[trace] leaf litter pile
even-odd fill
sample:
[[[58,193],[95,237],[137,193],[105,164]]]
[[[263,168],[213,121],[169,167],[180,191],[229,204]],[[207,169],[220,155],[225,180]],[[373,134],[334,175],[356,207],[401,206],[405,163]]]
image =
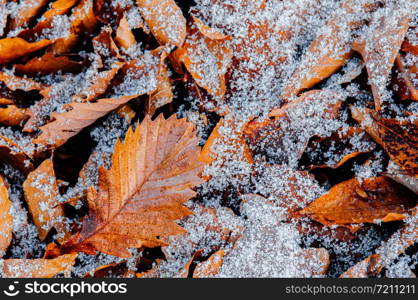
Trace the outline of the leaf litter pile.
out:
[[[418,269],[418,204],[418,1],[377,0],[185,0],[0,0],[0,253],[0,273],[2,277],[283,277],[416,277]]]

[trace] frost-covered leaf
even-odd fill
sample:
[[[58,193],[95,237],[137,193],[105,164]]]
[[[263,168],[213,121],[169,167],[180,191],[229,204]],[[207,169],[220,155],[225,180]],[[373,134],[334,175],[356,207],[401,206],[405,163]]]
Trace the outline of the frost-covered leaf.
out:
[[[97,22],[93,9],[93,0],[82,0],[71,10],[70,25],[70,29],[68,35],[65,37],[60,38],[54,42],[53,46],[53,50],[54,54],[62,54],[70,51],[84,32],[91,33],[96,28]]]
[[[333,14],[306,51],[288,83],[284,89],[283,97],[287,98],[297,96],[300,92],[310,88],[316,84],[327,78],[343,66],[352,55],[352,39],[353,31],[360,26],[364,19],[364,14],[374,6],[369,5],[373,2],[371,1],[350,0],[341,2],[341,7]]]
[[[64,144],[67,140],[75,135],[84,128],[94,123],[98,119],[104,116],[110,112],[120,107],[139,95],[133,95],[131,96],[125,96],[118,98],[110,98],[100,99],[93,103],[80,103],[76,102],[69,105],[70,110],[63,113],[53,113],[51,116],[53,120],[49,123],[39,128],[42,132],[34,141],[34,143],[44,145],[50,147],[58,147]]]
[[[64,212],[63,208],[58,201],[59,193],[52,161],[51,159],[47,159],[36,169],[29,174],[23,185],[26,201],[34,222],[38,230],[40,239],[44,240],[52,228],[53,226],[57,231],[58,235],[58,240],[63,241],[66,230]]]
[[[121,48],[128,49],[134,45],[136,44],[135,36],[133,34],[130,28],[127,20],[125,16],[123,16],[123,17],[120,21],[116,33],[115,41]]]
[[[203,278],[216,276],[218,272],[220,267],[222,264],[223,258],[225,254],[224,250],[219,250],[210,256],[209,259],[203,262],[198,264],[194,270],[193,274],[193,278]]]
[[[401,46],[409,27],[410,22],[416,12],[414,8],[417,8],[417,3],[395,2],[388,2],[386,7],[379,10],[374,14],[367,34],[355,47],[362,55],[365,62],[369,77],[369,81],[371,85],[374,98],[375,106],[376,110],[380,112],[383,102],[388,101],[387,88],[390,73]]]
[[[27,25],[37,14],[41,10],[43,6],[47,5],[48,1],[46,0],[26,0],[24,1],[20,1],[16,11],[14,11],[12,19],[10,23],[10,29],[13,30]]]
[[[89,203],[90,214],[84,219],[82,231],[78,234],[68,244],[63,245],[63,249],[98,250],[108,254],[128,258],[130,254],[127,248],[153,247],[165,245],[164,239],[169,236],[184,233],[184,229],[173,222],[191,213],[182,204],[196,194],[190,189],[204,181],[199,176],[203,166],[197,159],[200,151],[197,138],[194,131],[193,125],[183,120],[177,120],[175,116],[165,120],[161,115],[153,122],[147,116],[135,131],[130,127],[123,143],[117,142],[112,160],[112,166],[110,170],[99,168],[99,187],[97,193],[90,194]]]
[[[26,91],[35,90],[40,90],[44,88],[44,85],[36,81],[29,78],[23,77],[18,76],[14,74],[6,72],[0,72],[0,82],[3,82],[9,89],[13,91],[18,89]]]
[[[197,18],[193,18],[194,22],[192,26],[188,28],[188,35],[183,47],[176,50],[176,56],[185,66],[199,86],[205,89],[211,94],[221,98],[224,96],[226,88],[225,83],[225,75],[229,66],[232,61],[232,50],[227,46],[227,41],[231,38],[218,32],[217,32],[203,24]]]

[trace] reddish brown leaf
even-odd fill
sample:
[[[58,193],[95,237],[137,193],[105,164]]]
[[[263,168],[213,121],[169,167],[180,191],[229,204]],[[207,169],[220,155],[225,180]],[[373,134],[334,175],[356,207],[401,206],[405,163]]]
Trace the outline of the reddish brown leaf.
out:
[[[317,199],[301,211],[301,214],[307,215],[312,219],[317,221],[325,225],[344,225],[364,223],[373,223],[379,220],[386,222],[400,220],[404,219],[408,210],[416,205],[416,198],[414,193],[385,177],[378,177],[366,179],[361,183],[355,178],[340,183],[332,187],[329,192]]]
[[[45,40],[41,40],[37,42],[30,43],[18,37],[12,38],[6,38],[0,39],[0,65],[8,63],[14,60],[23,56],[44,48],[52,43],[52,41]]]
[[[126,257],[131,256],[126,248],[152,247],[165,245],[164,239],[169,236],[183,233],[184,229],[172,222],[191,213],[182,204],[196,194],[190,188],[203,182],[199,175],[203,166],[197,159],[199,154],[198,139],[195,134],[193,125],[183,120],[177,120],[174,116],[166,120],[161,115],[153,122],[147,116],[137,130],[129,129],[123,144],[118,141],[115,147],[111,169],[107,170],[103,168],[99,169],[99,187],[97,193],[91,193],[89,197],[89,215],[84,219],[82,231],[74,237],[70,243],[63,245],[63,249],[70,249],[86,251],[95,249],[111,255]]]
[[[359,122],[368,134],[379,144],[383,147],[393,161],[404,170],[414,177],[418,172],[418,121],[411,121],[407,119],[403,120],[393,119],[387,119],[382,117],[377,113],[369,109],[351,106],[350,108],[354,119]]]
[[[118,27],[116,33],[115,41],[121,48],[128,49],[134,45],[136,44],[136,40],[130,28],[126,18],[124,15],[122,19],[121,19]]]
[[[22,124],[22,122],[29,118],[29,116],[27,113],[26,109],[17,107],[16,105],[9,105],[5,108],[1,108],[0,106],[0,123],[9,126],[18,126]]]

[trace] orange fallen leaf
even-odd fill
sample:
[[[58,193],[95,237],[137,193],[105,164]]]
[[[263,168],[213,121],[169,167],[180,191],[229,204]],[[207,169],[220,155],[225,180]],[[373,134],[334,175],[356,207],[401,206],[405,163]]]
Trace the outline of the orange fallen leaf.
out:
[[[101,31],[97,36],[93,38],[93,42],[94,52],[102,56],[102,57],[106,57],[110,55],[116,58],[120,58],[119,50],[117,46],[112,37],[112,30],[110,26],[103,26],[102,30]]]
[[[7,188],[5,184],[2,176],[0,176],[0,208],[1,206],[0,215],[0,257],[3,257],[12,239],[12,235],[13,219],[10,213],[11,202],[10,202]]]
[[[12,38],[6,38],[0,39],[0,64],[5,64],[23,56],[39,50],[51,44],[53,42],[45,39],[36,42],[30,43],[18,37]]]
[[[125,49],[125,50],[130,48],[131,47],[136,44],[136,40],[130,28],[127,20],[125,16],[125,14],[120,21],[119,25],[116,32],[115,42],[121,47]]]
[[[162,45],[169,44],[181,47],[184,41],[186,34],[186,20],[183,15],[181,9],[179,8],[174,0],[136,0],[137,5],[141,8],[141,13],[152,33],[158,42]]]
[[[62,246],[64,251],[91,251],[97,250],[112,255],[122,257],[131,257],[127,248],[152,247],[167,245],[163,240],[168,236],[184,233],[184,229],[173,221],[190,214],[190,210],[181,205],[196,194],[190,189],[204,181],[199,176],[203,166],[197,159],[199,154],[198,140],[196,136],[194,126],[183,119],[179,120],[174,116],[166,120],[161,115],[154,122],[147,116],[134,132],[131,127],[128,131],[123,145],[119,140],[115,146],[111,169],[99,168],[99,187],[97,192],[93,191],[89,194],[89,215],[84,218],[82,231],[74,236],[72,240]]]
[[[169,71],[167,65],[165,61],[167,57],[167,53],[163,50],[162,53],[158,48],[156,52],[155,50],[155,54],[160,56],[160,60],[158,72],[157,77],[157,87],[155,92],[151,93],[148,100],[147,111],[148,114],[153,115],[158,108],[169,103],[173,100],[174,96],[172,86],[171,79],[169,75]],[[161,52],[161,54],[158,53]]]
[[[30,117],[27,113],[26,109],[17,107],[16,105],[8,105],[7,107],[3,108],[0,107],[0,123],[9,126],[17,126],[21,125],[23,121],[27,120]]]
[[[346,15],[364,13],[373,9],[373,6],[365,5],[359,5],[357,0],[341,1],[341,9],[331,16],[325,26],[329,30],[324,30],[324,33],[315,38],[302,57],[301,61],[288,82],[288,84],[284,87],[283,96],[286,99],[299,95],[299,93],[312,87],[323,80],[327,78],[343,66],[352,55],[351,44],[351,36],[353,31],[361,25],[361,22],[354,22],[352,18],[347,18]]]
[[[29,150],[20,146],[15,142],[8,138],[0,135],[0,157],[1,161],[9,164],[20,170],[25,174],[26,174],[33,169],[32,160],[34,154],[32,150],[28,151]]]
[[[26,63],[24,64],[15,64],[14,66],[16,70],[20,73],[29,75],[34,76],[32,75],[40,74],[45,75],[60,72],[65,73],[69,72],[76,73],[80,71],[83,65],[79,62],[71,60],[66,56],[56,56],[52,53],[46,53],[40,57],[35,57]]]
[[[38,230],[40,240],[45,240],[47,235],[54,226],[60,236],[57,240],[62,241],[67,230],[65,228],[64,211],[60,203],[57,202],[58,200],[59,193],[52,161],[51,159],[47,159],[36,169],[29,174],[23,185],[26,201],[34,222]]]
[[[330,189],[327,193],[320,197],[299,212],[303,215],[307,215],[312,219],[317,221],[325,225],[344,225],[364,223],[373,223],[379,220],[386,222],[395,221],[404,219],[409,209],[416,205],[416,196],[412,192],[388,178],[384,177],[378,177],[365,179],[361,183],[355,178],[337,184]]]
[[[78,254],[66,254],[53,259],[8,259],[4,260],[2,266],[3,276],[7,278],[51,278],[61,273],[62,273],[68,278],[75,262],[75,260]]]
[[[40,90],[44,88],[44,85],[36,81],[29,78],[17,76],[17,75],[7,73],[3,72],[0,72],[0,82],[2,81],[10,90],[14,91],[18,89],[25,91],[36,90]]]

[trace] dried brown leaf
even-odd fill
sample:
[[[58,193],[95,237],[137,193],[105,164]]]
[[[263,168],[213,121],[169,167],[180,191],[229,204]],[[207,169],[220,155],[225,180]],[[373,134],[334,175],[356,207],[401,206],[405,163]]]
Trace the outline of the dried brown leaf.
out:
[[[134,45],[136,45],[136,40],[130,28],[127,20],[125,16],[125,14],[120,21],[119,25],[117,29],[116,34],[115,41],[121,48],[128,49]]]
[[[79,72],[82,68],[82,64],[79,62],[71,60],[66,56],[56,56],[52,53],[46,53],[40,57],[35,57],[26,63],[24,64],[18,64],[14,65],[15,69],[19,72],[23,74],[31,75],[32,76],[38,74],[45,75],[60,72],[65,73],[69,72],[71,73],[75,73]]]
[[[330,189],[327,193],[320,197],[299,212],[303,215],[307,215],[312,219],[317,221],[325,225],[344,225],[364,223],[373,223],[379,220],[386,222],[400,220],[404,219],[409,209],[416,205],[416,196],[412,192],[388,178],[384,177],[378,177],[365,179],[361,183],[355,178],[337,184]]]
[[[148,116],[134,132],[130,127],[123,144],[119,140],[115,147],[111,170],[99,168],[99,187],[97,193],[93,192],[89,197],[89,215],[84,219],[82,231],[74,237],[72,241],[62,246],[65,251],[90,251],[98,250],[108,254],[128,258],[130,254],[127,248],[152,247],[165,245],[164,239],[169,236],[184,233],[184,229],[172,221],[188,215],[190,211],[182,205],[186,201],[196,194],[190,189],[203,181],[199,176],[203,166],[197,159],[199,154],[198,139],[195,134],[194,126],[183,119],[177,120],[174,116],[166,120],[161,116],[152,122]]]

